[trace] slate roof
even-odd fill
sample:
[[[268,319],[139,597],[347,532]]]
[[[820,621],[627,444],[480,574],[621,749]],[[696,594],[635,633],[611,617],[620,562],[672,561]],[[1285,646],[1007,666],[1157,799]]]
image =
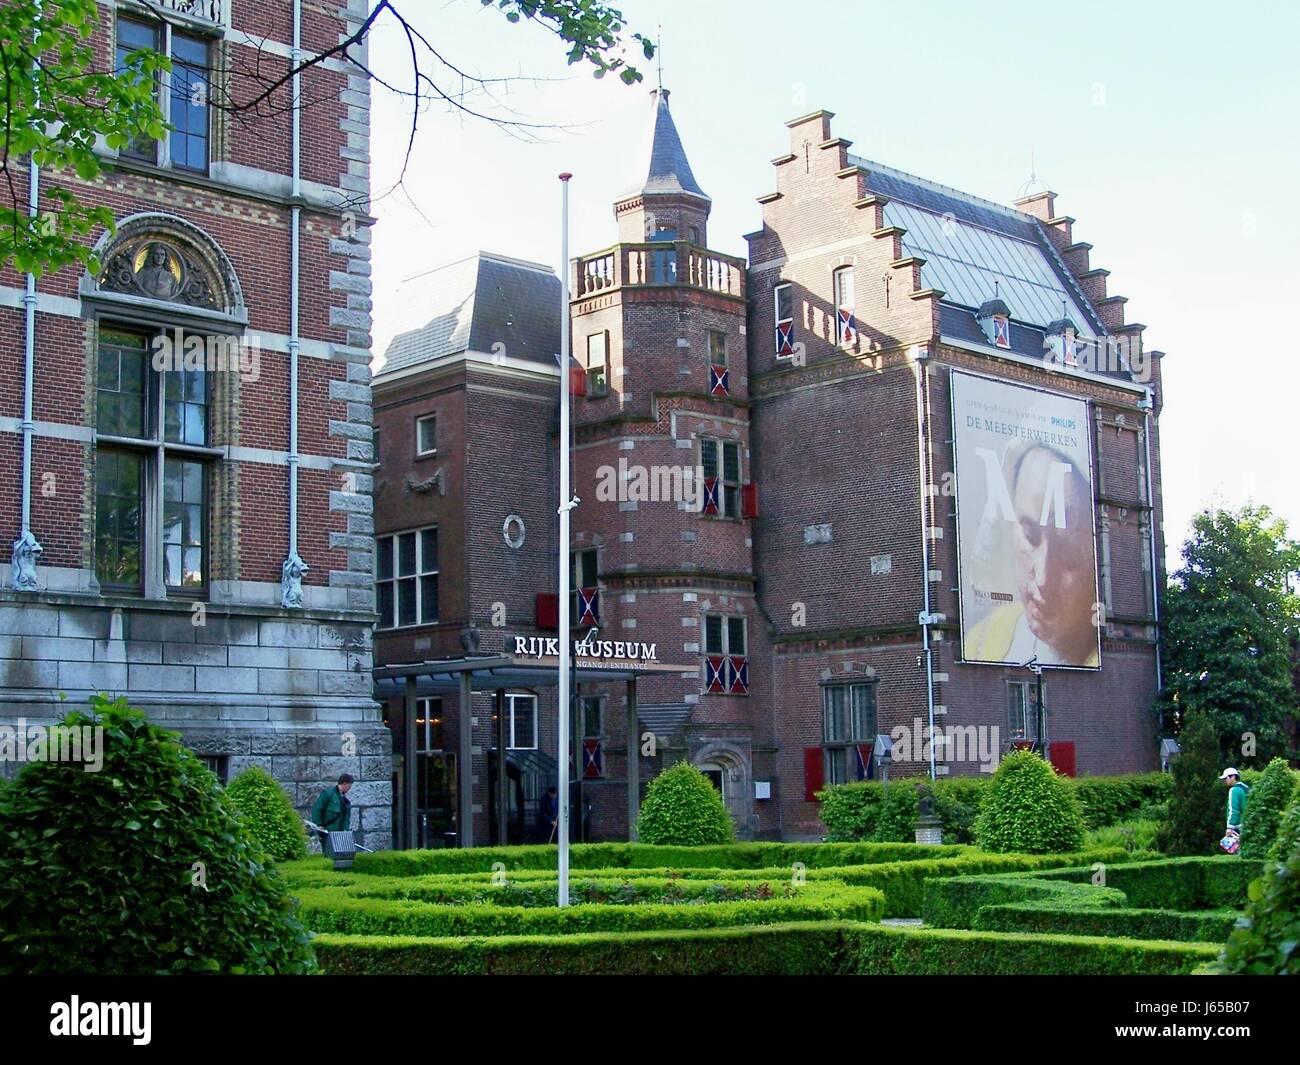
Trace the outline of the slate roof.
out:
[[[509,357],[554,366],[560,343],[561,282],[551,267],[485,252],[480,253],[411,279],[404,285],[401,299],[414,302],[429,316],[423,326],[396,335],[387,349],[381,375],[472,350],[490,355],[500,349]]]
[[[665,89],[651,90],[654,111],[642,145],[634,180],[624,196],[685,193],[709,200],[695,179],[669,109],[669,91]]]
[[[889,200],[884,209],[886,225],[898,225],[907,231],[902,239],[904,254],[923,258],[922,283],[945,292],[943,302],[973,312],[996,295],[1009,304],[1012,321],[1044,329],[1053,321],[1069,316],[1081,338],[1104,336],[1107,330],[1046,235],[1041,223],[1026,213],[943,186],[860,157],[850,156],[850,163],[868,171],[867,188]]]
[[[690,718],[692,706],[679,704],[638,704],[637,710],[640,727],[662,737],[669,737],[675,734]]]

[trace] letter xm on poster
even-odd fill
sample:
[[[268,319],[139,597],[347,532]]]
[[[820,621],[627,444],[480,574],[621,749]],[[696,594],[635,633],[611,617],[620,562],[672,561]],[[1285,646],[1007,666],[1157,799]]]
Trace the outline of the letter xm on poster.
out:
[[[1100,629],[1094,607],[1097,593],[1089,408],[1086,401],[954,371],[952,389],[963,659],[977,663],[1022,665],[1034,658],[1043,666],[1098,668],[1100,652]]]

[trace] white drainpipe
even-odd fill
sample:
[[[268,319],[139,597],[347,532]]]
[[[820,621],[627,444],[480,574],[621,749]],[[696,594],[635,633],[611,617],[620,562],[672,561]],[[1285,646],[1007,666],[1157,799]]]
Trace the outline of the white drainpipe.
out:
[[[289,609],[303,607],[302,576],[308,568],[298,553],[298,472],[300,460],[298,449],[299,349],[299,311],[300,207],[297,201],[300,195],[300,73],[295,72],[292,81],[291,127],[292,131],[291,225],[290,326],[289,350],[290,360],[289,449],[287,460],[289,479],[289,545],[288,556],[282,567],[282,605]],[[301,61],[301,0],[293,0],[293,42],[291,60],[296,69]]]
[[[43,549],[31,531],[31,487],[32,465],[35,327],[37,296],[35,273],[27,272],[23,300],[25,312],[24,359],[24,392],[22,430],[22,483],[20,536],[12,545],[12,582],[15,590],[34,591],[38,588],[36,567]],[[29,218],[39,214],[39,168],[33,159],[29,159]],[[38,22],[41,14],[41,0],[36,0],[35,11]]]
[[[1148,508],[1150,536],[1152,608],[1156,631],[1155,654],[1156,688],[1158,693],[1163,688],[1160,640],[1159,573],[1154,502],[1154,491],[1150,442],[1154,405],[1152,392],[1149,388],[1140,405],[1144,411],[1144,440],[1147,502]]]
[[[933,656],[930,627],[933,621],[931,602],[929,574],[930,569],[928,544],[929,532],[930,496],[927,478],[926,417],[924,390],[924,381],[929,353],[925,346],[913,348],[914,366],[917,378],[916,399],[916,410],[918,425],[918,472],[920,492],[920,519],[923,595],[923,610],[918,618],[923,641],[928,713],[930,764],[930,777],[933,781],[937,776],[935,748],[935,712],[933,673]]]

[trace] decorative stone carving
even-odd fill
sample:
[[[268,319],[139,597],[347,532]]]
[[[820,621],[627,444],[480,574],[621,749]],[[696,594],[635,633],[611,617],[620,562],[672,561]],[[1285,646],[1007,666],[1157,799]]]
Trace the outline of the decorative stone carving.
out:
[[[12,558],[12,583],[15,590],[33,591],[38,589],[37,567],[43,548],[29,529],[13,543]]]
[[[282,605],[289,609],[301,609],[303,605],[303,597],[302,578],[310,569],[303,559],[295,552],[286,559],[282,566]]]
[[[404,485],[404,495],[417,494],[426,494],[436,489],[439,496],[446,496],[447,488],[444,468],[439,467],[428,479],[417,481],[408,476]]]
[[[460,639],[463,649],[467,655],[478,654],[481,640],[481,630],[476,626],[472,625],[462,630],[460,634]]]
[[[209,309],[221,309],[220,284],[208,267],[175,243],[158,239],[152,234],[127,241],[114,249],[99,277],[100,290],[119,292]]]

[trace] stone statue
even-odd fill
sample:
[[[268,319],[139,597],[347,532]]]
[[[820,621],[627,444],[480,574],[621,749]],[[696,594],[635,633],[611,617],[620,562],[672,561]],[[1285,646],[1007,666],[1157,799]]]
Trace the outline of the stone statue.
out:
[[[472,625],[462,630],[460,637],[463,649],[467,655],[477,654],[479,650],[481,638],[481,630],[476,626]]]
[[[12,578],[13,586],[16,590],[33,591],[38,589],[38,583],[36,567],[43,552],[42,547],[29,529],[13,544],[12,559]]]
[[[172,273],[170,252],[163,245],[155,243],[150,245],[147,252],[145,265],[139,270],[136,280],[139,287],[145,294],[155,298],[170,300],[177,294],[179,286],[176,276]]]
[[[294,609],[301,609],[303,605],[303,597],[302,578],[308,572],[309,568],[305,562],[295,551],[284,562],[282,566],[282,604],[285,608]]]

